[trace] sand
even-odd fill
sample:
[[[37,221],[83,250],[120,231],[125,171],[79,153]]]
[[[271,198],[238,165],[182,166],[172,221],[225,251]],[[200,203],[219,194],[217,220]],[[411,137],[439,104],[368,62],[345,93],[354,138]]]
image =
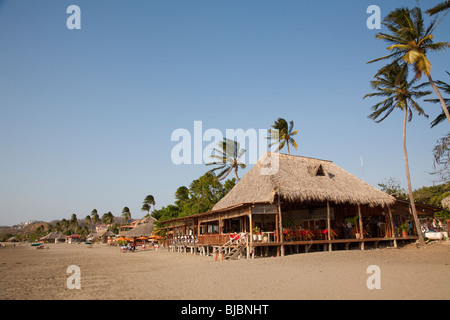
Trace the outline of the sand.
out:
[[[250,260],[216,261],[211,257],[169,252],[163,250],[126,253],[121,253],[119,248],[101,244],[97,244],[90,248],[83,244],[48,244],[49,249],[37,249],[28,245],[0,249],[0,299],[165,299],[183,300],[188,299],[272,300],[325,299],[450,299],[450,242],[443,242],[418,249],[413,245],[398,249],[387,248],[362,251],[358,250],[323,252],[289,255],[277,258],[268,257]],[[81,289],[67,289],[67,278],[72,275],[65,272],[70,265],[79,266],[81,274]],[[380,269],[380,289],[368,289],[366,282],[371,275],[366,272],[369,265],[377,265]]]

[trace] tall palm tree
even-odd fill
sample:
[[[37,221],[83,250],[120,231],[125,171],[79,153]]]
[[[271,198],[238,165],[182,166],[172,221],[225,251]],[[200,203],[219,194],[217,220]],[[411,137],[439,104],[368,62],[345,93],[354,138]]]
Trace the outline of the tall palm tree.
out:
[[[109,212],[104,214],[103,213],[102,220],[105,224],[110,225],[113,223],[114,219],[113,213]]]
[[[147,214],[150,215],[149,212],[151,208],[151,207],[148,203],[144,203],[141,209],[141,211],[147,211]]]
[[[450,96],[450,85],[442,81],[437,80],[436,83],[439,89],[440,89]],[[446,117],[443,111],[431,122],[431,127],[433,127],[442,122]],[[447,98],[443,100],[446,104],[446,108],[450,111],[450,98]],[[440,103],[439,99],[426,99],[425,101],[436,103]],[[447,74],[450,75],[449,71]]]
[[[217,165],[219,166],[207,172],[212,173],[217,170],[222,170],[215,176],[218,181],[222,180],[226,178],[230,172],[234,170],[236,176],[239,181],[238,168],[246,169],[246,164],[240,160],[247,150],[240,148],[240,144],[235,140],[224,138],[222,142],[219,142],[219,148],[214,148],[215,155],[209,156],[217,161],[205,164],[208,165]]]
[[[385,69],[382,74],[375,77],[376,80],[371,81],[372,88],[376,90],[376,92],[365,95],[364,98],[371,97],[381,97],[383,100],[372,107],[373,112],[368,117],[378,123],[387,118],[393,110],[398,109],[404,112],[403,129],[403,148],[407,182],[412,211],[418,236],[419,236],[419,242],[422,246],[424,241],[419,222],[412,192],[407,149],[406,144],[406,123],[412,120],[413,110],[424,116],[428,117],[414,99],[423,97],[431,93],[430,91],[422,91],[418,90],[425,85],[413,86],[417,79],[417,77],[408,82],[408,67],[406,64],[400,65],[395,61],[389,69]]]
[[[75,233],[78,226],[78,220],[76,214],[72,214],[71,217],[71,218],[69,222],[70,227]]]
[[[434,7],[426,11],[431,16],[444,11],[450,9],[450,1],[448,0],[440,3]]]
[[[128,223],[128,222],[131,218],[131,213],[129,208],[128,207],[124,207],[122,211],[122,216],[125,220],[126,223]]]
[[[90,228],[90,225],[92,221],[91,217],[88,215],[84,218],[84,220],[87,227],[89,231]]]
[[[100,220],[100,218],[96,209],[93,209],[91,213],[91,218],[92,218],[91,220],[94,225],[98,224]]]
[[[149,209],[150,211],[152,204],[155,211],[155,200],[153,195],[147,195],[143,202],[143,204],[147,204],[149,205]]]
[[[390,30],[391,34],[381,33],[376,34],[376,38],[384,40],[391,44],[387,49],[394,52],[388,55],[368,62],[371,63],[386,59],[393,59],[395,64],[402,59],[408,64],[413,66],[416,78],[420,79],[423,73],[428,77],[430,83],[438,97],[449,124],[450,124],[450,113],[447,109],[441,94],[434,82],[431,76],[431,70],[432,66],[427,57],[427,52],[440,51],[450,47],[449,42],[440,42],[434,43],[432,33],[435,29],[436,25],[437,17],[433,20],[427,28],[425,28],[421,9],[417,7],[411,9],[405,8],[400,8],[393,11],[384,18],[384,25]],[[389,65],[379,70],[378,74],[382,73],[384,69],[389,68]]]
[[[294,121],[290,121],[289,124],[286,120],[282,118],[278,118],[271,127],[274,128],[269,130],[269,136],[267,139],[276,140],[270,142],[269,147],[270,147],[277,143],[279,144],[277,152],[281,150],[286,144],[288,153],[290,156],[290,150],[289,145],[292,145],[297,151],[298,146],[296,142],[292,137],[298,133],[298,131],[293,131]],[[276,138],[274,139],[274,134],[275,130],[278,130],[278,139]]]

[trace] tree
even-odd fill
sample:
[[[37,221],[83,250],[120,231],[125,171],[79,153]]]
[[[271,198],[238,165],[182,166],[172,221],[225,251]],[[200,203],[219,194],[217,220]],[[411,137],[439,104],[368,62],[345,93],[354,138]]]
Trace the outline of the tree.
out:
[[[144,204],[148,204],[149,205],[149,209],[148,212],[150,209],[152,204],[153,205],[155,210],[155,200],[153,196],[154,195],[147,195],[143,202]]]
[[[438,139],[438,144],[434,147],[433,151],[434,161],[434,167],[436,170],[436,172],[431,173],[440,175],[440,181],[446,182],[450,181],[450,132],[448,134],[439,140]]]
[[[298,131],[293,131],[294,121],[290,121],[288,125],[286,120],[282,118],[278,118],[271,127],[274,128],[269,130],[269,136],[266,138],[271,140],[269,147],[271,147],[275,144],[278,144],[278,148],[277,152],[281,150],[285,146],[287,146],[288,153],[290,156],[290,150],[289,145],[292,145],[297,151],[298,146],[296,142],[292,137],[298,133]],[[274,138],[274,132],[278,132],[278,139]]]
[[[98,224],[100,220],[100,218],[96,209],[93,209],[91,213],[91,218],[92,218],[91,220],[94,225]]]
[[[131,213],[129,208],[128,207],[124,207],[122,211],[122,216],[125,220],[126,223],[128,223],[128,222],[131,218]]]
[[[84,221],[88,229],[89,230],[91,222],[92,221],[90,216],[88,214],[84,219]]]
[[[175,200],[176,198],[175,204],[179,207],[180,207],[189,202],[189,190],[186,186],[182,186],[178,188],[175,194]]]
[[[450,85],[442,81],[437,80],[436,83],[438,88],[443,91],[448,95],[450,95]],[[441,112],[431,123],[432,128],[446,119],[446,116],[444,112]],[[444,101],[446,105],[447,110],[450,111],[450,98],[445,98]],[[440,103],[440,99],[427,99],[424,101],[435,103]],[[450,75],[449,71],[447,74]]]
[[[104,214],[103,213],[102,220],[105,224],[110,225],[113,223],[114,219],[113,213],[109,212]]]
[[[141,206],[141,211],[147,211],[147,215],[151,215],[149,213],[150,209],[151,209],[149,204],[148,203],[144,203],[142,207]]]
[[[408,82],[408,67],[406,64],[400,65],[396,62],[393,62],[389,69],[384,68],[384,70],[380,75],[376,76],[376,80],[371,81],[372,88],[377,92],[365,95],[364,98],[371,97],[381,97],[383,100],[372,107],[373,112],[368,117],[378,123],[382,121],[391,114],[393,110],[398,109],[404,111],[403,130],[403,145],[406,175],[408,186],[409,196],[420,245],[424,245],[424,241],[418,218],[412,191],[407,150],[406,145],[406,123],[412,120],[413,110],[417,112],[421,115],[427,116],[414,99],[421,98],[431,93],[430,91],[418,91],[424,85],[414,86],[417,78],[412,78],[414,79]]]
[[[450,9],[450,1],[448,0],[440,3],[434,7],[426,11],[431,16],[439,13]]]
[[[401,186],[400,182],[394,178],[388,178],[386,182],[382,183],[378,183],[378,185],[382,191],[391,195],[402,197],[406,196],[406,192]]]
[[[72,214],[71,218],[69,222],[69,224],[70,228],[74,231],[72,232],[76,232],[76,230],[78,226],[78,220],[76,214]]]
[[[391,44],[387,49],[394,52],[388,55],[368,62],[369,63],[387,59],[393,59],[393,63],[397,63],[403,59],[407,64],[412,65],[417,79],[421,79],[422,74],[425,74],[438,97],[449,124],[450,124],[450,113],[447,108],[440,92],[433,80],[431,76],[431,70],[432,66],[427,56],[427,52],[431,52],[444,50],[450,46],[449,42],[440,42],[434,43],[432,33],[435,29],[437,17],[431,23],[427,28],[424,28],[424,23],[421,9],[417,7],[411,9],[405,8],[400,8],[393,11],[384,18],[384,24],[392,34],[380,33],[377,34],[375,38],[384,40]],[[377,75],[382,73],[386,68],[389,69],[390,65],[380,69]]]
[[[240,145],[237,141],[225,138],[219,144],[219,149],[214,148],[215,154],[210,157],[217,160],[205,165],[217,165],[219,166],[207,172],[208,173],[213,173],[217,170],[222,170],[216,175],[218,182],[226,178],[230,172],[234,170],[236,176],[239,181],[238,168],[246,169],[246,164],[240,161],[240,160],[247,150],[243,149],[240,149]]]

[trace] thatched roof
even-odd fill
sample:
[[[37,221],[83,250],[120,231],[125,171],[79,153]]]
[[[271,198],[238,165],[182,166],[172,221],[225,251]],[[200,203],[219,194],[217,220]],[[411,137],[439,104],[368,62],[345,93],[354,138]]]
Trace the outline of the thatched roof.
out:
[[[322,202],[329,201],[335,203],[344,203],[374,206],[383,206],[395,204],[395,198],[366,183],[329,161],[297,156],[278,154],[279,164],[278,170],[274,170],[272,174],[264,174],[264,170],[268,171],[271,159],[275,164],[276,155],[268,152],[259,159],[257,163],[236,185],[229,193],[214,206],[212,211],[219,210],[239,204],[250,203],[273,203],[278,195],[283,201],[298,202]]]
[[[56,232],[51,232],[45,236],[40,238],[40,240],[60,240],[65,239],[65,237],[62,233]]]
[[[152,235],[153,230],[155,226],[155,221],[157,220],[150,216],[150,217],[145,218],[141,219],[137,222],[136,223],[134,228],[128,231],[123,233],[122,236],[127,237],[135,237],[148,236]]]

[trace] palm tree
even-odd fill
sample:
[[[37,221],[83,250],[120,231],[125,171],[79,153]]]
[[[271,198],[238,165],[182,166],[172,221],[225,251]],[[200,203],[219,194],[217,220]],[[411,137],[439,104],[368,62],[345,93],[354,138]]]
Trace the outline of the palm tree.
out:
[[[412,9],[404,8],[397,9],[384,18],[384,25],[390,30],[392,34],[378,33],[375,38],[385,40],[391,44],[387,49],[393,51],[391,54],[368,62],[371,63],[386,59],[393,59],[394,63],[398,63],[402,58],[408,65],[412,65],[415,72],[415,77],[419,80],[424,73],[428,78],[430,83],[438,97],[449,124],[450,124],[450,114],[446,107],[441,94],[434,82],[431,76],[431,64],[427,57],[427,52],[444,50],[450,46],[449,42],[441,42],[433,43],[433,37],[432,32],[435,30],[437,18],[433,20],[429,26],[425,29],[421,9],[417,7]],[[384,69],[389,68],[389,65],[380,70],[376,75],[383,73]]]
[[[288,125],[286,120],[282,118],[278,118],[271,127],[274,128],[269,130],[269,136],[267,139],[275,140],[270,142],[269,147],[270,147],[277,143],[279,144],[277,152],[280,151],[286,144],[288,151],[289,156],[290,154],[290,150],[289,145],[292,145],[297,151],[298,146],[296,142],[292,137],[298,133],[298,131],[293,131],[294,121],[290,121]],[[275,130],[278,130],[278,138],[274,137]]]
[[[113,223],[114,219],[113,213],[109,212],[104,214],[103,213],[102,220],[105,224],[110,225]]]
[[[450,1],[448,0],[440,3],[434,7],[426,11],[431,16],[444,11],[450,9]]]
[[[70,226],[73,230],[75,232],[78,226],[78,220],[76,214],[72,214],[69,223]]]
[[[151,207],[148,203],[144,203],[141,209],[141,211],[147,211],[147,215],[149,215],[149,210],[150,212]]]
[[[436,81],[438,88],[445,92],[446,94],[450,95],[450,85],[442,81],[437,80],[439,81]],[[446,117],[446,116],[443,111],[431,122],[431,127],[433,127],[442,122]],[[450,99],[448,98],[447,98],[443,100],[446,104],[446,108],[450,111]],[[439,103],[441,101],[438,99],[426,99],[427,102]],[[449,71],[447,74],[450,75]]]
[[[122,216],[125,220],[126,223],[128,223],[128,222],[131,218],[131,213],[129,208],[128,207],[124,207],[122,211]]]
[[[153,205],[155,211],[155,200],[153,195],[147,195],[143,202],[144,204],[148,204],[149,206],[148,212],[151,208],[151,205]]]
[[[93,209],[91,213],[92,220],[91,218],[91,220],[94,225],[96,225],[100,220],[98,213],[96,209]]]
[[[88,230],[90,229],[90,225],[92,221],[91,217],[88,215],[84,218],[84,220],[85,222],[88,229]]]
[[[403,132],[403,144],[406,175],[410,200],[413,215],[420,244],[423,245],[424,240],[419,223],[413,195],[412,191],[407,150],[406,145],[406,123],[412,120],[413,110],[424,116],[428,117],[414,99],[423,97],[431,93],[430,91],[419,91],[419,89],[425,85],[413,86],[417,79],[415,78],[408,82],[408,67],[406,64],[400,65],[394,61],[389,69],[384,69],[383,73],[375,77],[376,80],[371,81],[372,88],[377,92],[365,95],[364,99],[368,97],[381,97],[383,100],[372,107],[373,112],[368,117],[374,120],[378,123],[382,121],[390,115],[393,110],[398,109],[404,111]],[[382,114],[383,116],[379,119]]]
[[[240,160],[247,150],[243,149],[240,149],[240,144],[235,140],[224,138],[222,142],[219,142],[219,148],[214,150],[215,154],[209,157],[217,160],[205,165],[217,165],[219,166],[207,172],[212,173],[217,170],[222,170],[215,176],[218,181],[225,179],[233,169],[237,178],[239,181],[238,170],[239,168],[246,169],[246,164],[240,161]]]

